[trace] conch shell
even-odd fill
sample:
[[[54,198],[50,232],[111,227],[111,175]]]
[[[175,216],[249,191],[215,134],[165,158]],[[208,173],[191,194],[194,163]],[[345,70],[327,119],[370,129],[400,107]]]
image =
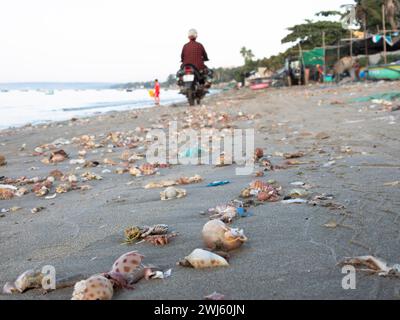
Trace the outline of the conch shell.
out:
[[[14,283],[15,288],[21,293],[25,292],[26,290],[31,289],[40,288],[42,284],[42,280],[44,276],[40,271],[28,270],[21,274]]]
[[[100,275],[95,275],[86,280],[81,281],[75,284],[74,289],[71,300],[111,300],[114,292],[112,282],[104,276]]]
[[[175,199],[179,199],[185,197],[187,194],[186,190],[182,189],[178,189],[174,187],[169,187],[164,191],[160,193],[161,199],[163,201]]]
[[[243,245],[248,239],[244,234],[243,230],[229,228],[226,224],[219,220],[212,220],[205,224],[202,232],[203,240],[207,248],[212,250],[216,250],[229,251],[237,249]]]
[[[188,256],[178,263],[179,265],[187,267],[192,267],[196,269],[210,268],[215,267],[226,267],[230,265],[225,259],[218,255],[208,251],[201,249],[196,249]]]

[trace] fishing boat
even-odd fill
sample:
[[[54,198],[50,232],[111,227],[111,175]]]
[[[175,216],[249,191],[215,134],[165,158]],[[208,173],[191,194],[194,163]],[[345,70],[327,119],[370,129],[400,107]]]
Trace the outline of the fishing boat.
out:
[[[367,73],[367,78],[370,80],[400,80],[400,63],[396,63],[394,64],[380,65],[369,67]]]

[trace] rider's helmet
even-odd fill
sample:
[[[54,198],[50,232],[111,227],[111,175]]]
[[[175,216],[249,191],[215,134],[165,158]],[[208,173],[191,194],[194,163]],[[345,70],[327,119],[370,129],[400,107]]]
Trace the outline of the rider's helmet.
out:
[[[189,39],[193,40],[197,39],[198,35],[197,30],[195,29],[190,29],[188,33],[188,35]]]

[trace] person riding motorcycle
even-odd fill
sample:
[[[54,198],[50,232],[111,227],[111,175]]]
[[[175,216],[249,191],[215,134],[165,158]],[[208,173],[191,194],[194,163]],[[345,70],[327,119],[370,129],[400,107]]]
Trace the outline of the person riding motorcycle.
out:
[[[211,78],[210,71],[204,63],[204,62],[209,61],[207,53],[204,47],[201,43],[197,42],[198,32],[194,29],[190,29],[188,35],[190,41],[186,44],[184,46],[182,50],[181,57],[181,61],[183,65],[192,65],[203,75],[204,79],[205,88],[209,88],[211,85],[209,78]]]

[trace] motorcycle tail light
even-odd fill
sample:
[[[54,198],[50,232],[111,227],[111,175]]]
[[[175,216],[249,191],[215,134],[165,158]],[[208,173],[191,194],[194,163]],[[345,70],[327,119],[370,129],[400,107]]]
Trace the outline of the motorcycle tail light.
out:
[[[185,67],[185,74],[192,74],[192,69],[189,67]]]

